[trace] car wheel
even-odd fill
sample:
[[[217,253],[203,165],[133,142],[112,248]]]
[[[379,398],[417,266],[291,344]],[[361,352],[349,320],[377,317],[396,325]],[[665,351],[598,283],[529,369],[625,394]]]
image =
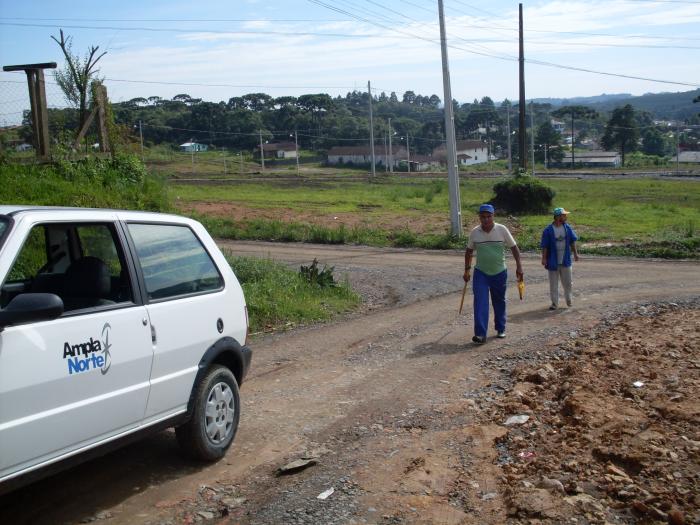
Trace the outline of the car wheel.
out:
[[[189,421],[176,429],[177,439],[184,452],[197,459],[209,461],[217,460],[223,457],[235,437],[240,417],[240,402],[238,385],[234,376],[228,368],[219,365],[211,367],[195,387],[195,397],[192,415]]]

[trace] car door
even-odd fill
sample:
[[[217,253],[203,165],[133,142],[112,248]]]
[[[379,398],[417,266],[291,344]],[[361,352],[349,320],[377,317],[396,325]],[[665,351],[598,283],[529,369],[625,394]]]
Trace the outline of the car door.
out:
[[[137,257],[143,279],[149,317],[152,324],[154,356],[151,379],[151,392],[146,413],[147,420],[185,411],[200,361],[206,350],[220,338],[224,326],[233,326],[235,313],[223,279],[210,255],[193,230],[185,224],[164,224],[127,222],[127,226]]]
[[[134,289],[134,271],[128,265],[119,230],[113,222],[28,223],[24,221],[7,241],[5,252],[14,244],[18,254],[12,266],[3,277],[3,308],[14,294],[30,292],[57,293],[63,300],[67,310],[57,319],[6,327],[0,334],[0,479],[9,478],[132,430],[142,422],[147,402],[152,352],[146,311]]]

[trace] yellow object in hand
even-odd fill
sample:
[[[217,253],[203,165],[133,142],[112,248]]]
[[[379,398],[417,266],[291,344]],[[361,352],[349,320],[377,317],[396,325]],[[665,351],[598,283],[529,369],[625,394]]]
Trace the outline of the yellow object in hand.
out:
[[[524,280],[520,280],[517,284],[518,288],[518,292],[519,294],[520,300],[523,300],[525,292],[525,285]]]

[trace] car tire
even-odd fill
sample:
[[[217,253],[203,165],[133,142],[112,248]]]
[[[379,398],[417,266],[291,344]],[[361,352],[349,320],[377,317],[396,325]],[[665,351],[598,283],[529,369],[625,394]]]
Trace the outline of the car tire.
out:
[[[214,461],[223,457],[234,439],[238,426],[240,414],[240,401],[238,385],[234,375],[227,367],[216,365],[209,369],[199,382],[195,386],[195,397],[191,416],[188,422],[176,428],[177,441],[184,452],[195,459],[207,461]]]

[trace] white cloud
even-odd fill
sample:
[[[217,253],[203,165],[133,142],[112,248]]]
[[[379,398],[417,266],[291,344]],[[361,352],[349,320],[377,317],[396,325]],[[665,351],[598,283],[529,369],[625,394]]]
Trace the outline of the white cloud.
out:
[[[357,22],[288,23],[259,21],[238,25],[246,31],[261,30],[259,34],[204,32],[176,34],[169,44],[129,46],[129,41],[116,42],[103,63],[103,73],[109,78],[204,84],[228,84],[242,87],[169,86],[117,83],[110,87],[115,97],[130,98],[147,92],[164,96],[185,91],[208,100],[223,100],[252,91],[265,91],[276,96],[324,90],[332,94],[345,93],[352,85],[364,90],[368,79],[374,85],[400,94],[409,89],[423,94],[442,93],[439,35],[435,17],[427,16],[425,22],[396,23],[396,32]],[[652,37],[659,33],[683,36],[675,28],[682,24],[700,21],[700,5],[682,5],[663,8],[653,3],[614,1],[610,2],[552,1],[525,7],[526,59],[553,62],[580,68],[622,73],[627,75],[685,81],[700,81],[693,63],[697,63],[697,50],[678,53],[662,49],[638,49],[613,46],[670,44]],[[517,10],[510,8],[497,21],[480,17],[452,16],[447,19],[453,97],[463,101],[486,95],[499,99],[517,94],[517,62],[481,56],[476,52],[517,59],[517,31],[497,28],[517,28]],[[526,64],[528,96],[569,96],[621,91],[637,93],[686,88]],[[312,36],[309,32],[365,35],[365,38]],[[614,36],[567,34],[562,32],[607,33]],[[627,38],[631,34],[648,34],[649,38]],[[406,38],[406,34],[418,35],[434,42],[416,38]],[[334,90],[313,86],[343,86]],[[265,31],[293,33],[285,35]]]

